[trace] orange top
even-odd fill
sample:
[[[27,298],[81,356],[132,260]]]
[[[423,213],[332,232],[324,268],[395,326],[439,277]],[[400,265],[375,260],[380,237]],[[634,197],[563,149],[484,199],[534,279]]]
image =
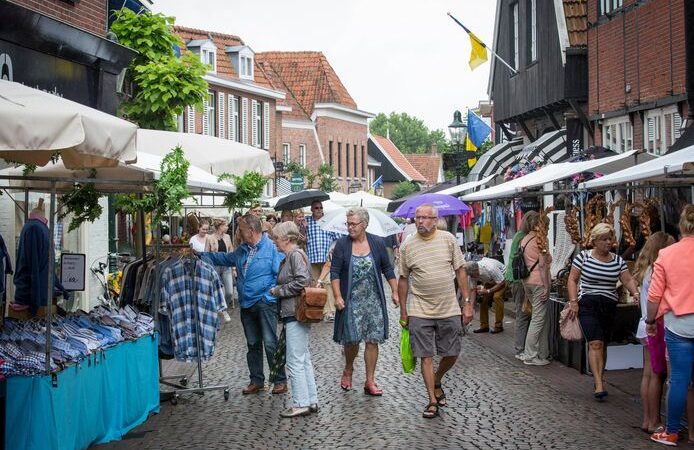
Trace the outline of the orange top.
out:
[[[677,316],[694,313],[694,262],[694,236],[685,236],[677,243],[660,250],[658,257],[654,264],[651,282],[648,292],[648,301],[659,304],[657,317],[663,316],[666,312],[671,311]]]

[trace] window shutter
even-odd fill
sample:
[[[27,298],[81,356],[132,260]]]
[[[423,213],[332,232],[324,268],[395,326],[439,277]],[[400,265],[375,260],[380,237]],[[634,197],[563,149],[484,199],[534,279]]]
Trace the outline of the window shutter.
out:
[[[202,129],[202,134],[207,135],[209,135],[209,101],[208,97],[206,97],[203,102],[203,106]]]
[[[251,145],[259,148],[259,141],[258,118],[258,102],[255,100],[251,100],[251,120],[252,138]]]
[[[186,109],[187,126],[186,131],[189,133],[194,133],[196,132],[195,127],[195,110],[192,106],[187,106]]]
[[[674,139],[678,139],[680,136],[680,131],[682,124],[682,120],[680,114],[676,111],[673,115],[673,133]]]
[[[225,94],[219,91],[218,96],[218,137],[224,140],[225,136]]]
[[[649,143],[654,142],[655,138],[654,122],[654,118],[648,118],[647,121],[647,131],[648,139]],[[650,148],[650,145],[647,146]]]
[[[248,117],[248,98],[242,98],[241,123],[240,130],[241,128],[241,134],[242,140],[240,141],[247,145],[248,141],[247,125]]]
[[[266,151],[270,149],[270,106],[268,102],[264,102],[263,105],[263,147]]]
[[[235,103],[234,105],[235,97],[232,95],[228,95],[228,132],[227,136],[229,140],[237,141],[236,133],[235,118],[238,114],[238,111],[235,111]]]

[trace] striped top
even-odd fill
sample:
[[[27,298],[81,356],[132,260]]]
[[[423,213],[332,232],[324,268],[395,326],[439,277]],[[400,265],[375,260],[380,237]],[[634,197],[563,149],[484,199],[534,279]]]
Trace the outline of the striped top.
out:
[[[603,262],[593,257],[591,250],[584,250],[574,258],[572,265],[581,272],[579,288],[579,298],[586,294],[595,295],[601,295],[616,301],[618,300],[616,287],[620,275],[627,270],[626,264],[620,256],[610,253],[611,261],[607,262]]]

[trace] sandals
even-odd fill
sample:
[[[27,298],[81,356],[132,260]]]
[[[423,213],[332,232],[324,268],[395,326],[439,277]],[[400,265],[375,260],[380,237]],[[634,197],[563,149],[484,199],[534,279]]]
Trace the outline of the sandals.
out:
[[[431,403],[430,402],[422,413],[422,417],[429,419],[431,419],[439,416],[439,407],[438,403],[434,402]]]
[[[442,407],[447,406],[447,402],[445,393],[443,389],[440,384],[435,384],[435,390],[441,390],[441,394],[439,395],[434,394],[437,401],[438,406]]]
[[[353,371],[347,371],[347,369],[344,369],[342,375],[340,383],[341,388],[346,391],[351,390],[352,386],[352,375]]]

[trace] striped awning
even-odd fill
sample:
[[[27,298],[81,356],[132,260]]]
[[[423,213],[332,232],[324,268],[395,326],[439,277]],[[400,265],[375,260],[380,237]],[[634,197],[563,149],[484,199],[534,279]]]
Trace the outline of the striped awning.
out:
[[[547,132],[535,141],[528,145],[518,154],[517,159],[520,162],[528,162],[533,161],[541,165],[552,163],[567,161],[571,156],[566,147],[566,130],[562,129],[555,131]]]
[[[515,141],[505,142],[498,144],[487,151],[481,156],[473,167],[468,176],[468,181],[479,181],[491,175],[497,174],[515,160],[516,156],[522,149],[523,144],[521,140],[513,140]]]

